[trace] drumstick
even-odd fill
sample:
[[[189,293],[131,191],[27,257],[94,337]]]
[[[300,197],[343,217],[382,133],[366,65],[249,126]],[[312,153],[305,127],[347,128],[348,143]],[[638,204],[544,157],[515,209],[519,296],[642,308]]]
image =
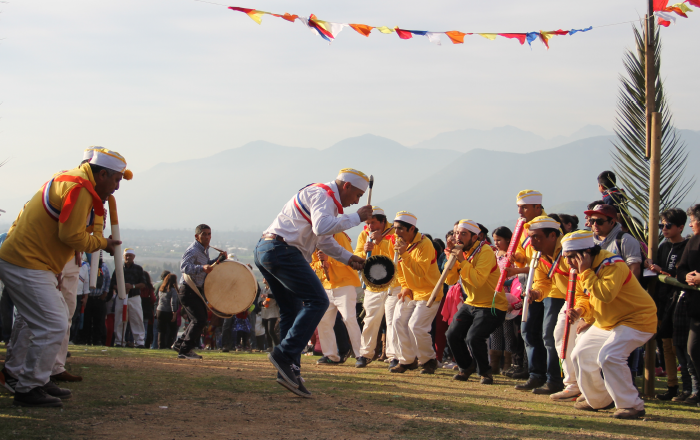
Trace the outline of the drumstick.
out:
[[[575,307],[575,298],[577,277],[577,273],[576,269],[572,268],[570,270],[567,293],[566,301],[567,307],[567,311]],[[571,324],[567,315],[563,342],[561,354],[559,359],[565,360],[568,347],[568,342],[570,331]]]
[[[457,259],[457,254],[463,250],[463,245],[459,244],[454,247],[452,252],[450,256],[443,269],[443,271],[435,287],[427,304],[427,307],[431,307],[435,300],[438,292],[441,290],[449,271],[451,270],[455,263]]]
[[[368,201],[368,205],[370,205],[371,207],[372,191],[373,187],[374,179],[373,175],[370,175],[369,180],[369,188]]]
[[[127,295],[125,287],[124,272],[123,268],[124,264],[121,244],[114,244],[114,252],[115,272],[118,295],[120,299],[126,299]],[[113,195],[108,196],[109,211],[112,239],[114,240],[121,241],[117,210],[116,201]]]
[[[224,251],[215,247],[214,247],[210,245],[209,247],[210,247],[215,250],[222,253],[227,252],[225,251]]]

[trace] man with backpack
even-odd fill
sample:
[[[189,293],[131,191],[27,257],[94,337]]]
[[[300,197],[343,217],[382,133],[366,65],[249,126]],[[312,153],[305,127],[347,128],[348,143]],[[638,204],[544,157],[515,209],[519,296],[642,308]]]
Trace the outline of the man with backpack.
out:
[[[618,255],[623,258],[635,277],[640,278],[642,258],[640,244],[631,234],[623,232],[621,224],[617,220],[617,212],[614,206],[606,204],[596,206],[591,210],[585,211],[585,215],[589,217],[589,221],[594,235],[594,242],[603,249]]]

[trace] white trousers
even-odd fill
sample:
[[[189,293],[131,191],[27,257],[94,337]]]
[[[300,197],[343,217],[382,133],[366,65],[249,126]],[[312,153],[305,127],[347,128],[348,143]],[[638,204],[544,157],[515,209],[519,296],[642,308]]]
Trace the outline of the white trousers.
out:
[[[336,319],[337,314],[339,311],[347,328],[352,348],[355,354],[360,353],[361,337],[361,332],[356,317],[356,313],[357,293],[354,286],[346,286],[326,291],[329,299],[329,306],[318,326],[318,331],[323,355],[336,362],[340,361],[335,335],[333,329]]]
[[[73,316],[76,308],[77,298],[77,291],[79,278],[80,266],[76,264],[73,257],[66,265],[63,270],[61,291],[67,307],[68,315],[68,328],[61,344],[59,352],[57,356],[56,361],[52,369],[52,375],[56,375],[65,371],[65,366],[67,355],[70,336],[70,329]]]
[[[572,354],[573,364],[581,391],[590,406],[597,409],[607,406],[613,401],[618,409],[627,409],[632,408],[638,411],[644,409],[644,402],[639,398],[638,391],[631,381],[630,370],[627,363],[628,358],[632,351],[644,344],[652,337],[653,333],[642,332],[623,325],[619,325],[610,331],[604,330],[592,325],[585,334],[580,335]],[[601,369],[604,377],[601,377]]]
[[[360,355],[371,360],[374,356],[378,338],[378,334],[382,319],[386,315],[387,330],[386,335],[386,353],[388,357],[393,358],[394,351],[393,346],[390,342],[393,337],[393,325],[390,325],[390,321],[393,317],[393,312],[397,299],[396,295],[402,290],[399,286],[380,292],[373,292],[369,290],[365,290],[365,295],[363,304],[365,312],[365,316],[363,321],[364,325],[362,332],[361,342]]]
[[[135,296],[127,299],[128,308],[127,306],[128,322],[134,338],[134,342],[135,346],[139,346],[144,345],[145,335],[145,329],[143,321],[143,314],[141,300],[141,296]],[[117,298],[115,310],[115,346],[123,345],[122,336],[126,322],[122,322],[123,312],[123,300]]]
[[[0,275],[18,312],[15,324],[20,330],[16,336],[14,329],[11,345],[12,350],[8,350],[5,368],[19,380],[15,392],[25,393],[34,388],[43,386],[48,382],[62,342],[70,326],[67,317],[69,313],[63,295],[58,291],[56,275],[49,271],[28,269],[17,266],[0,259]]]
[[[427,308],[427,301],[413,301],[398,301],[394,318],[394,330],[396,335],[395,346],[400,364],[411,364],[417,357],[420,365],[436,357],[430,333],[433,321],[439,308],[440,303],[436,301],[431,308]]]
[[[566,390],[576,393],[580,392],[572,359],[572,352],[580,335],[577,335],[577,329],[582,320],[578,320],[572,324],[571,323],[566,354],[566,359],[562,360],[562,369],[564,374],[564,378],[563,382]],[[566,302],[558,314],[557,323],[554,330],[555,347],[559,356],[561,356],[566,325],[568,320],[566,315],[567,307]]]

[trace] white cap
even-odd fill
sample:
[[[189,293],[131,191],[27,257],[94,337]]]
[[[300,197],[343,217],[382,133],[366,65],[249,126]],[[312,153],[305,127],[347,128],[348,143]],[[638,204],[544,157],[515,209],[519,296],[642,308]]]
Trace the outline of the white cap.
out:
[[[99,146],[92,146],[84,150],[83,161],[87,160],[91,160],[94,155],[95,150],[100,150],[103,148]]]
[[[593,235],[592,231],[578,230],[565,235],[561,241],[562,247],[562,251],[566,252],[587,249],[594,247],[595,243],[594,242]]]
[[[124,252],[125,256],[126,254],[130,254],[135,256],[135,252],[134,250],[130,248],[126,248],[125,250],[124,248]]]
[[[89,163],[99,166],[122,173],[126,170],[126,160],[117,152],[106,149],[93,150],[95,151]]]
[[[417,225],[417,217],[413,214],[407,211],[401,211],[396,214],[394,221],[402,221],[412,225],[415,226]]]
[[[527,225],[530,230],[545,229],[559,229],[561,225],[554,219],[547,216],[539,216],[534,218],[534,219],[527,223]]]
[[[475,234],[480,234],[481,230],[479,226],[475,221],[468,219],[462,219],[464,220],[460,220],[457,227],[471,232]]]
[[[385,215],[385,213],[383,209],[377,206],[372,206],[373,212],[372,210],[372,214],[373,216],[380,215]]]
[[[360,171],[350,168],[345,168],[340,171],[336,179],[342,181],[351,183],[351,185],[363,191],[366,191],[369,185],[369,178],[365,174]]]
[[[536,204],[542,204],[542,195],[539,191],[533,190],[523,190],[518,193],[517,198],[517,202],[516,200],[517,205]]]

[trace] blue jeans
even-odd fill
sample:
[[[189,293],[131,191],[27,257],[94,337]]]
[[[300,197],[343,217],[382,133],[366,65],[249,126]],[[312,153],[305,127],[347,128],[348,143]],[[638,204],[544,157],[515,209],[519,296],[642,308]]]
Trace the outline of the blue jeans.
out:
[[[257,244],[254,255],[254,262],[267,281],[280,309],[280,323],[281,343],[273,349],[290,362],[300,366],[301,354],[329,306],[328,297],[320,281],[298,249],[282,241],[261,239]]]
[[[532,302],[529,306],[529,311],[527,321],[522,322],[521,329],[522,336],[525,343],[526,355],[527,353],[530,378],[534,379],[543,380],[547,379],[547,353],[542,336],[543,334],[543,325],[545,310],[544,302]]]
[[[547,354],[547,382],[557,385],[563,386],[563,380],[559,358],[555,345],[554,330],[556,326],[558,315],[567,300],[558,298],[545,298],[542,302],[544,306],[544,316],[542,328],[542,335],[544,344]]]

